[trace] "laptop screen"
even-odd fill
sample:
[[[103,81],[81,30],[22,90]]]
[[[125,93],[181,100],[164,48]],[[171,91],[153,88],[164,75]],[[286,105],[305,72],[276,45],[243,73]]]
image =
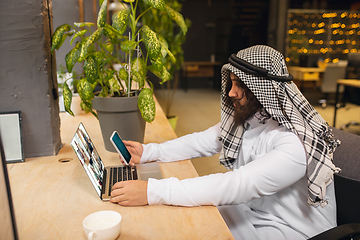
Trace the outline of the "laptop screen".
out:
[[[70,144],[74,150],[78,158],[85,170],[96,190],[99,196],[101,196],[101,191],[103,182],[104,170],[105,168],[103,163],[91,140],[82,123],[80,123],[78,128]]]

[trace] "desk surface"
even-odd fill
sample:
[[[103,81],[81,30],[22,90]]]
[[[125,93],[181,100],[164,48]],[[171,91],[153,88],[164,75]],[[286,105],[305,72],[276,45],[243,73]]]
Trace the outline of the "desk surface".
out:
[[[356,79],[338,79],[337,81],[337,85],[336,96],[334,112],[333,127],[336,127],[336,119],[338,106],[339,98],[339,86],[342,85],[352,87],[360,88],[360,80]]]
[[[316,85],[320,86],[321,76],[325,70],[327,68],[309,67],[305,67],[289,66],[288,69],[289,73],[293,76],[294,80],[294,82],[298,84],[301,91],[303,92],[304,88],[304,82],[315,82]],[[298,82],[299,80],[300,84]]]
[[[311,67],[301,67],[293,66],[289,66],[288,69],[290,71],[296,71],[304,73],[312,73],[319,72],[317,73],[325,72],[325,69],[327,68]]]
[[[18,230],[20,239],[86,239],[82,225],[83,218],[94,212],[104,210],[111,210],[119,212],[123,216],[121,233],[118,239],[233,239],[231,234],[220,214],[214,206],[195,207],[191,208],[160,205],[154,206],[132,207],[125,207],[100,200],[86,174],[69,144],[79,123],[83,122],[101,157],[107,166],[119,164],[118,154],[106,151],[102,139],[99,124],[96,118],[89,114],[83,114],[73,117],[65,113],[61,113],[61,135],[64,146],[56,156],[51,156],[27,159],[24,163],[19,163],[8,165],[12,193]],[[154,122],[146,125],[145,142],[163,142],[176,137],[158,103],[156,101],[157,113]],[[160,164],[161,169],[164,177],[176,177],[181,179],[199,176],[189,160],[177,162]],[[68,161],[60,162],[64,159]]]
[[[354,87],[360,88],[360,80],[356,79],[339,79],[338,81],[337,79],[337,84],[338,84]]]

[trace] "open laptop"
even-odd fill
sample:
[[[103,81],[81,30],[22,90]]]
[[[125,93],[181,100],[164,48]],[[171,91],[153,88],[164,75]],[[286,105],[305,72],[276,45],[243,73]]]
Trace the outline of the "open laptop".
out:
[[[125,165],[111,166],[106,167],[100,157],[89,135],[85,129],[84,125],[80,123],[70,144],[75,152],[79,160],[92,183],[97,193],[101,199],[105,201],[109,200],[112,187],[116,182],[131,180],[146,180],[149,178],[161,179],[162,177],[159,165],[158,163],[151,163],[141,164],[134,166]]]

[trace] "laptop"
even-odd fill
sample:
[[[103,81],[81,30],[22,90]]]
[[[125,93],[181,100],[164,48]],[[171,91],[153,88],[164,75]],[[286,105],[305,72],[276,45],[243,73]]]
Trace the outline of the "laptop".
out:
[[[110,196],[112,187],[116,182],[131,180],[147,180],[151,178],[161,179],[162,177],[159,164],[155,162],[151,163],[141,164],[133,166],[127,165],[109,166],[105,166],[82,122],[80,123],[70,144],[75,152],[80,162],[88,176],[100,198],[104,201],[107,201],[112,197]]]

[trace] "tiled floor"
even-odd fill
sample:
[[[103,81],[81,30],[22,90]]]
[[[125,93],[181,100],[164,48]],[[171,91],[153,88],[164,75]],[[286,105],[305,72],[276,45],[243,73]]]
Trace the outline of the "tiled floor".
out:
[[[175,131],[178,137],[194,132],[204,130],[214,125],[220,121],[220,92],[217,90],[206,88],[208,89],[190,89],[186,92],[180,89],[176,92],[173,104],[170,113],[172,115],[178,115],[178,119],[177,126]],[[220,172],[226,172],[226,169],[220,164],[218,159],[219,155],[218,154],[212,157],[192,159],[192,162],[200,176]],[[352,104],[347,104],[345,108],[338,109],[337,114],[336,126],[337,128],[351,121],[355,121],[360,122],[360,107]],[[322,95],[318,93],[314,94],[311,90],[305,90],[304,94],[326,121],[332,126],[333,124],[334,106],[329,105],[324,109],[319,105],[317,103],[318,98]],[[164,110],[166,105],[164,90],[155,90],[155,94]],[[360,134],[360,126],[353,126],[345,130],[353,133]]]

